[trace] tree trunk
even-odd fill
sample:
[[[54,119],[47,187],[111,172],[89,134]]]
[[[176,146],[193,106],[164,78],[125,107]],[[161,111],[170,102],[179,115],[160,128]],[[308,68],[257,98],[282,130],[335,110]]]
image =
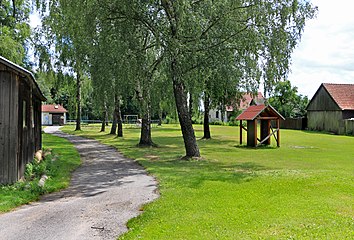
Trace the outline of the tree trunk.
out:
[[[117,136],[119,137],[123,137],[123,124],[121,112],[121,108],[120,97],[118,97],[117,100],[117,106],[116,104],[117,112],[117,118],[118,128],[118,132]]]
[[[102,121],[101,128],[100,132],[105,132],[106,120],[107,111],[105,108],[102,115]]]
[[[108,126],[109,126],[108,112],[106,109],[106,111],[105,114],[106,112],[105,117],[105,125]]]
[[[194,101],[193,96],[192,92],[189,92],[189,111],[190,117],[192,120],[193,114],[193,99]]]
[[[209,122],[210,99],[209,95],[205,93],[204,102],[204,117],[203,128],[204,134],[203,139],[210,139],[211,137]]]
[[[141,107],[143,114],[142,119],[141,132],[139,146],[154,146],[154,144],[151,137],[151,112],[150,93],[150,88],[146,87],[144,96],[145,98],[140,98],[141,103]]]
[[[155,144],[152,142],[151,133],[151,122],[150,113],[145,113],[142,119],[142,121],[141,132],[139,146],[152,146]]]
[[[225,120],[225,105],[223,102],[220,107],[221,121],[224,122]]]
[[[180,124],[184,142],[186,153],[186,157],[200,157],[200,154],[191,120],[190,114],[188,110],[187,99],[187,93],[186,95],[184,84],[180,81],[178,72],[177,67],[177,59],[175,58],[171,60],[171,71],[173,86],[175,100],[178,113],[178,116]]]
[[[116,109],[114,109],[113,114],[113,119],[111,129],[110,134],[115,135],[117,131],[117,114]]]
[[[77,131],[81,130],[81,81],[80,70],[78,70],[77,73],[76,95],[77,105],[76,126],[75,131]]]
[[[159,107],[158,118],[159,116],[158,122],[158,126],[161,126],[162,124],[162,116],[163,112],[161,111],[163,111],[161,107]]]

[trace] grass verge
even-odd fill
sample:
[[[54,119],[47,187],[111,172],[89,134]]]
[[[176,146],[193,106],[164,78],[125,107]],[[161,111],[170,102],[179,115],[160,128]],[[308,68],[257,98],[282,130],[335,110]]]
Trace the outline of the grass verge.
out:
[[[81,163],[79,155],[77,151],[70,142],[65,139],[48,134],[43,134],[43,149],[52,149],[52,154],[48,156],[40,166],[31,165],[31,168],[43,168],[43,170],[49,178],[47,179],[43,188],[39,187],[38,184],[39,179],[37,178],[24,182],[20,181],[12,185],[0,186],[0,212],[7,212],[19,206],[39,199],[39,196],[45,193],[54,192],[67,187],[70,182],[71,172],[78,167]]]
[[[167,125],[153,129],[153,140],[160,146],[156,148],[136,148],[140,129],[125,129],[124,138],[117,138],[106,133],[99,133],[99,127],[89,125],[84,127],[82,132],[71,131],[71,127],[66,127],[65,131],[98,140],[116,147],[125,155],[138,160],[152,174],[158,178],[161,196],[158,200],[144,207],[144,213],[127,224],[130,229],[121,239],[288,239],[353,239],[354,232],[354,137],[338,136],[309,132],[286,130],[281,131],[282,146],[278,149],[274,146],[256,149],[239,146],[238,128],[226,126],[211,126],[213,140],[197,140],[204,160],[198,161],[184,161],[179,159],[185,154],[180,129],[175,125]],[[202,138],[202,126],[195,126],[197,138]]]

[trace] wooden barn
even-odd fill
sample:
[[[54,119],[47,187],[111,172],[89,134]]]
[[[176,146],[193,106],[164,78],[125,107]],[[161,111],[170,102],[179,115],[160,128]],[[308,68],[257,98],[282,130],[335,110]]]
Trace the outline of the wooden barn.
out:
[[[348,119],[354,118],[354,84],[335,84],[323,83],[319,88],[311,100],[307,107],[308,129],[310,130],[314,130],[331,132],[337,134],[342,134],[346,132],[346,127],[345,120]]]
[[[0,184],[4,184],[13,183],[23,176],[26,164],[33,160],[34,154],[37,150],[41,149],[41,102],[45,100],[31,72],[19,66],[0,56]]]

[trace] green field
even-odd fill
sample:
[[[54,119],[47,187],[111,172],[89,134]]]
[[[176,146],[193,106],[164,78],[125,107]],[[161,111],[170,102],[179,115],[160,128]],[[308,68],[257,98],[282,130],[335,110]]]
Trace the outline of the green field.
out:
[[[7,186],[0,186],[0,213],[9,211],[18,206],[34,201],[38,200],[41,194],[57,191],[67,187],[70,182],[71,172],[81,164],[79,155],[77,151],[70,142],[65,139],[47,134],[43,134],[43,149],[52,149],[51,154],[46,158],[44,163],[46,166],[45,173],[49,178],[46,182],[43,188],[38,187],[38,182],[39,178],[33,179],[32,181],[20,182]],[[55,161],[52,161],[54,157]]]
[[[124,155],[138,160],[159,181],[160,199],[144,207],[144,214],[130,221],[128,225],[131,230],[120,239],[292,239],[354,239],[354,137],[338,136],[310,132],[286,130],[281,131],[281,148],[272,147],[255,149],[239,146],[239,127],[219,126],[211,126],[213,140],[198,140],[203,159],[190,161],[180,160],[184,153],[183,144],[179,127],[175,125],[166,125],[153,129],[153,140],[160,146],[156,148],[137,148],[139,129],[125,129],[125,138],[117,138],[106,133],[99,133],[99,127],[88,125],[78,134],[99,140],[117,147]],[[202,127],[198,125],[195,128],[198,139],[202,138]],[[67,126],[66,131],[72,133],[72,126]],[[275,144],[274,138],[271,143]]]

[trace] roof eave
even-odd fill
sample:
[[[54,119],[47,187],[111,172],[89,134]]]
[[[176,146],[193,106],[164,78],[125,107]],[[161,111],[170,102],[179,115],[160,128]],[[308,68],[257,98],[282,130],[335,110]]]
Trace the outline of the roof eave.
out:
[[[18,72],[30,79],[31,79],[35,86],[37,90],[37,94],[41,101],[45,101],[47,100],[41,91],[32,73],[26,69],[16,64],[5,58],[1,56],[0,57],[0,62],[1,62],[8,67],[13,69]]]

